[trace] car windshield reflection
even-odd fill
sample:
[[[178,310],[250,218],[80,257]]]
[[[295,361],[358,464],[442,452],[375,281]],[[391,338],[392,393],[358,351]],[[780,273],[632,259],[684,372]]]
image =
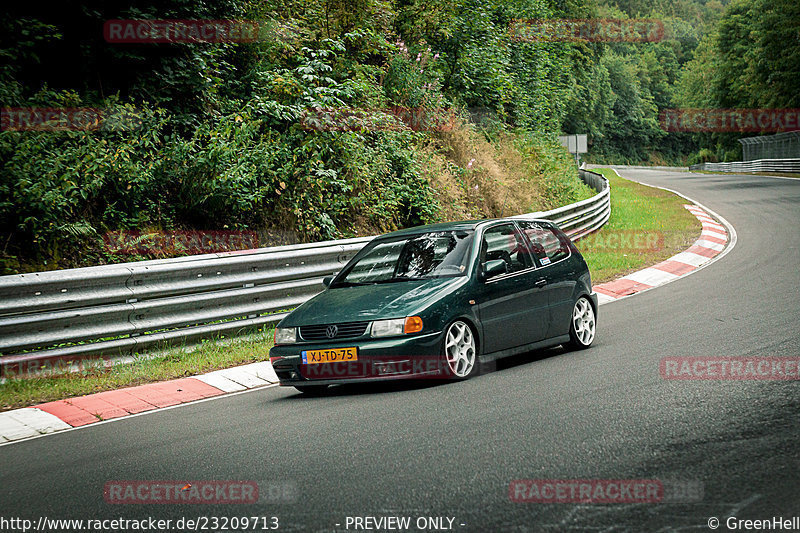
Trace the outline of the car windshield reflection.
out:
[[[331,288],[353,286],[418,281],[436,278],[461,276],[465,275],[473,235],[473,231],[443,231],[404,236],[371,242],[360,254],[357,261],[347,267],[331,284]]]

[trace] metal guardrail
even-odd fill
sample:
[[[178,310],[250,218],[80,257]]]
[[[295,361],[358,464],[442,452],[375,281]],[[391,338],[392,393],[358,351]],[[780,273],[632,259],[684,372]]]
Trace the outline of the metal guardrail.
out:
[[[698,170],[728,172],[775,172],[800,173],[800,159],[761,159],[757,160],[722,163],[703,163],[690,166],[690,170]]]
[[[341,269],[372,237],[350,239],[231,252],[0,277],[0,377],[87,358],[120,358],[157,347],[191,343],[204,338],[245,333],[278,321],[291,309],[323,290],[322,278]],[[601,175],[580,169],[581,178],[599,193],[591,198],[549,211],[519,215],[514,218],[543,218],[556,222],[574,241],[600,228],[610,217],[610,190],[607,180]]]
[[[686,166],[665,166],[643,165],[628,165],[606,164],[590,164],[585,167],[590,169],[603,168],[627,169],[644,170],[673,171],[678,172],[687,172],[690,168]]]

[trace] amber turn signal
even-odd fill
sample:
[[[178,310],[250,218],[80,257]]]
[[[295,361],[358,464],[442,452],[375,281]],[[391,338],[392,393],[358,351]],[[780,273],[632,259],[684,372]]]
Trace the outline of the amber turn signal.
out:
[[[420,332],[423,328],[423,323],[421,318],[417,316],[409,316],[411,317],[406,317],[404,325],[404,333],[406,334]]]

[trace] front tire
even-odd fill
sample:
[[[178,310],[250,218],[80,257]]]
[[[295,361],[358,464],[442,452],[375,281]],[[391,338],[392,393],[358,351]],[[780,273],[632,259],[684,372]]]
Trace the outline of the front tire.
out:
[[[445,369],[446,375],[456,380],[466,380],[478,374],[479,362],[477,354],[477,345],[472,328],[465,321],[455,320],[447,329],[444,338],[443,354],[446,365]]]
[[[577,300],[573,309],[572,317],[569,330],[570,340],[567,344],[567,347],[577,349],[585,349],[590,347],[595,337],[596,331],[596,315],[591,303],[584,295]]]

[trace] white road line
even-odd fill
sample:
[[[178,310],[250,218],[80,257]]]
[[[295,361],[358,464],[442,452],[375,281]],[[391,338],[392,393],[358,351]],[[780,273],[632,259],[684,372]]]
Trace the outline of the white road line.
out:
[[[695,242],[694,246],[699,246],[717,251],[721,251],[725,248],[724,244],[715,243],[704,239],[700,239]]]
[[[42,434],[35,429],[21,422],[10,415],[10,412],[0,413],[0,434],[2,434],[5,439],[13,441],[39,435]]]
[[[251,388],[269,384],[270,383],[238,367],[233,367],[217,371],[216,372],[217,374],[246,388]]]
[[[710,258],[691,252],[682,252],[670,258],[669,260],[679,262],[693,266],[698,267],[705,263]]]
[[[267,360],[262,362],[254,363],[238,367],[240,369],[254,375],[262,380],[272,383],[277,383],[279,380],[271,364]]]
[[[70,428],[71,426],[56,416],[34,407],[30,407],[9,411],[4,413],[21,423],[32,428],[40,433],[48,433]]]
[[[727,233],[725,232],[720,231],[712,229],[703,229],[701,232],[701,236],[709,236],[719,238],[725,238],[727,241]]]
[[[246,387],[236,382],[229,379],[220,373],[220,371],[216,371],[204,375],[192,376],[194,378],[204,382],[225,392],[234,392],[246,390]]]
[[[724,227],[718,224],[703,223],[702,225],[703,229],[714,230],[720,231],[724,231],[725,229]]]
[[[678,278],[681,276],[679,276],[668,272],[653,268],[646,268],[623,277],[623,279],[627,279],[648,285],[655,286],[663,284]]]

